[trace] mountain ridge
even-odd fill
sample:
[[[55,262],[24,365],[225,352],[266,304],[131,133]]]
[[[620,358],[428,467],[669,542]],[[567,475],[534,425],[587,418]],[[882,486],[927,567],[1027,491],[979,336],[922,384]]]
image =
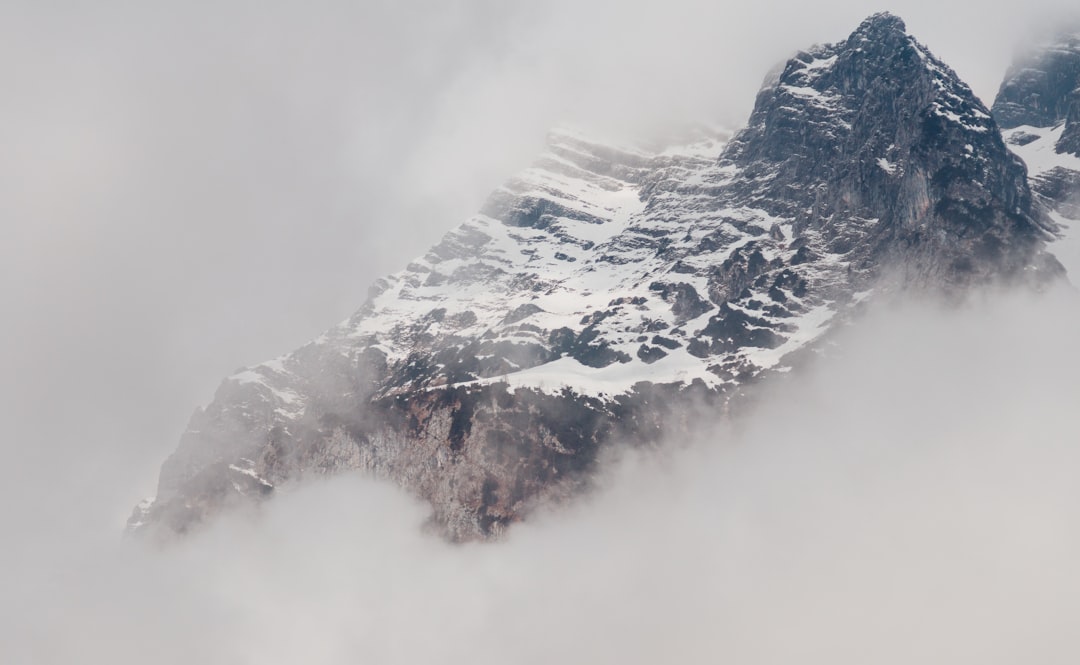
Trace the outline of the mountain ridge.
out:
[[[688,399],[722,412],[753,382],[791,370],[827,333],[880,293],[924,288],[956,293],[993,281],[1044,284],[1064,277],[1061,265],[1044,249],[1059,227],[1032,195],[1023,162],[1008,150],[990,112],[957,76],[911,36],[900,18],[884,12],[868,18],[844,41],[798,53],[761,89],[747,127],[730,138],[704,129],[691,142],[652,152],[599,145],[569,132],[554,133],[537,164],[495,191],[478,213],[397,274],[378,280],[360,311],[307,346],[227,378],[208,408],[198,411],[162,472],[157,500],[135,509],[131,529],[159,526],[181,532],[230,503],[273,494],[275,487],[312,475],[360,468],[393,480],[432,503],[434,524],[453,540],[495,537],[539,503],[573,496],[587,485],[605,447],[656,442],[690,425],[678,410]]]

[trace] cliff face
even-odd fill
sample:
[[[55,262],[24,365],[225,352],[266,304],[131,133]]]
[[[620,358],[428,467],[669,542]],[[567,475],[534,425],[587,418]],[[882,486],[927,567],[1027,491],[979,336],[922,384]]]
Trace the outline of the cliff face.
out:
[[[1033,206],[1022,163],[1007,151],[990,113],[952,71],[907,34],[899,18],[881,14],[863,23],[845,42],[799,55],[787,64],[776,83],[762,91],[748,127],[721,157],[744,174],[730,194],[794,221],[796,235],[819,234],[830,252],[840,249],[853,270],[877,276],[883,268],[899,271],[903,285],[922,284],[938,287],[965,286],[998,277],[1018,278],[1039,255],[1039,243],[1054,226]],[[1036,275],[1055,270],[1051,265],[1040,265]]]
[[[1080,219],[1080,35],[1065,34],[1020,57],[1010,69],[994,103],[993,114],[1004,130],[1004,135],[1012,150],[1022,157],[1027,164],[1033,189],[1058,222]]]
[[[1009,129],[1025,125],[1036,127],[1047,127],[1055,125],[1075,110],[1076,92],[1080,85],[1080,35],[1065,34],[1034,50],[1021,56],[1010,68],[994,102],[993,115],[1002,128]]]
[[[433,504],[434,524],[455,540],[494,536],[538,503],[572,495],[587,483],[605,446],[651,442],[691,425],[694,408],[723,412],[747,385],[789,369],[858,304],[889,290],[915,288],[957,292],[987,281],[1047,282],[1064,272],[1043,244],[1057,228],[1030,193],[1023,164],[1009,151],[991,115],[952,71],[909,35],[899,18],[882,13],[867,20],[845,41],[798,54],[761,90],[747,127],[729,141],[723,132],[703,131],[661,151],[600,145],[570,132],[556,133],[538,163],[494,193],[483,210],[402,271],[377,282],[364,306],[351,318],[293,353],[228,377],[207,409],[196,412],[174,455],[164,464],[157,499],[136,509],[131,528],[163,527],[181,532],[230,502],[271,495],[282,483],[343,469],[363,469],[401,484]]]

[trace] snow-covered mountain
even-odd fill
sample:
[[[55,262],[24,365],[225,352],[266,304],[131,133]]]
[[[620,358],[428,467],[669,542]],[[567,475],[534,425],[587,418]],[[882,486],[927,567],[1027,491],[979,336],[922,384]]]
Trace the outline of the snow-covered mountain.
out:
[[[493,193],[484,208],[399,272],[378,281],[357,314],[293,353],[227,377],[210,405],[196,412],[176,451],[163,465],[157,498],[137,507],[130,527],[183,530],[232,501],[264,496],[299,477],[360,468],[397,482],[432,503],[434,524],[453,539],[495,536],[539,502],[571,495],[587,483],[605,446],[655,441],[691,425],[687,402],[715,410],[731,409],[747,386],[798,366],[833,328],[851,319],[861,304],[899,290],[924,289],[954,293],[992,281],[1040,284],[1063,277],[1064,269],[1046,249],[1064,218],[1031,193],[1024,164],[1010,152],[992,115],[955,73],[908,34],[900,18],[880,13],[864,21],[847,40],[802,51],[766,80],[746,128],[734,135],[703,128],[679,144],[655,148],[603,145],[571,131],[554,132],[536,164]],[[1011,149],[1022,154],[1069,133],[1059,127],[1011,134]]]

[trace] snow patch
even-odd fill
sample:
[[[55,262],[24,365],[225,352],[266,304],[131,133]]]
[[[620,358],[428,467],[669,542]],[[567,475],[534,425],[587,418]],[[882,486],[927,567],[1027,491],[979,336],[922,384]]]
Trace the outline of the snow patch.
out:
[[[890,175],[894,175],[897,171],[898,168],[897,165],[884,158],[879,158],[877,161],[878,166],[883,170]]]

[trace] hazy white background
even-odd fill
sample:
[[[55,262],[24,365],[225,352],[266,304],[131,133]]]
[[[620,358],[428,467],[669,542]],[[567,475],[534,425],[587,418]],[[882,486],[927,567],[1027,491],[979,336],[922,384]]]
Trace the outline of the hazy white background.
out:
[[[489,190],[533,158],[549,125],[568,121],[612,135],[643,136],[680,121],[704,119],[736,126],[744,120],[764,71],[799,47],[842,38],[876,7],[843,2],[506,2],[463,0],[434,2],[4,3],[0,8],[0,439],[6,476],[0,488],[4,573],[16,590],[0,600],[0,622],[17,637],[0,639],[0,649],[19,649],[10,662],[50,662],[34,650],[50,648],[53,662],[81,662],[79,646],[98,639],[102,655],[124,636],[133,655],[154,645],[184,663],[183,653],[291,653],[276,641],[310,629],[326,631],[326,659],[372,647],[370,639],[405,640],[401,654],[414,654],[408,632],[454,623],[464,653],[520,629],[506,624],[518,599],[551,593],[533,608],[586,642],[629,632],[644,639],[642,620],[659,625],[664,615],[633,616],[639,603],[613,603],[610,624],[588,630],[597,613],[563,605],[558,580],[595,585],[595,603],[605,603],[627,577],[610,562],[633,550],[645,553],[624,563],[648,587],[630,600],[674,594],[662,573],[678,553],[699,557],[715,550],[669,536],[696,533],[687,500],[712,485],[682,477],[654,492],[674,492],[637,526],[633,511],[614,510],[527,532],[508,547],[450,552],[415,535],[406,516],[419,510],[389,490],[340,483],[299,496],[250,532],[216,534],[163,562],[113,548],[116,532],[134,501],[153,490],[157,467],[174,446],[191,410],[209,399],[220,376],[296,347],[358,308],[373,277],[398,268],[480,205]],[[1066,8],[1065,1],[996,8],[982,3],[896,2],[890,8],[989,103],[1018,42]],[[1020,366],[1058,371],[1077,366],[1069,337],[1041,338],[1075,324],[1074,307],[1056,304],[1032,315],[1059,325],[983,326],[999,335],[943,381],[957,384],[943,399],[989,382],[966,383],[1007,356]],[[1022,425],[1060,438],[1076,396],[1060,375],[1045,393],[1015,389],[1010,397],[1038,410],[1045,403],[1060,407]],[[925,407],[893,400],[922,397],[926,376],[858,394],[881,399],[879,420]],[[787,529],[804,518],[783,514],[759,550],[783,555],[771,538],[797,538]],[[751,548],[763,585],[781,584],[785,574]],[[777,484],[772,458],[745,466],[746,478]],[[1002,474],[1023,460],[1020,436],[1004,439]],[[685,621],[687,650],[709,634],[699,612]],[[991,409],[972,399],[958,413],[1006,417],[1009,400]],[[1048,444],[1046,469],[1069,468],[1071,452]],[[684,568],[702,579],[687,612],[711,584],[703,560]],[[430,581],[394,593],[356,588],[406,580]],[[335,506],[325,523],[296,518],[327,502]],[[848,534],[830,504],[807,519],[837,520],[835,534]],[[907,560],[884,559],[866,578],[883,584],[877,573]],[[842,442],[831,454],[863,473]],[[1042,494],[1034,511],[1066,510]],[[739,541],[719,526],[709,543]],[[936,341],[917,347],[941,363]],[[963,555],[945,561],[964,576]],[[970,490],[975,495],[997,487],[988,480]],[[970,445],[980,437],[965,432],[956,445]],[[308,538],[283,536],[293,529],[311,530]],[[266,579],[279,580],[285,589],[263,589]],[[313,649],[313,639],[297,638],[296,648]],[[808,635],[823,615],[810,611]],[[614,521],[615,536],[595,527]],[[727,621],[737,606],[720,603]],[[658,543],[653,552],[633,539]]]

